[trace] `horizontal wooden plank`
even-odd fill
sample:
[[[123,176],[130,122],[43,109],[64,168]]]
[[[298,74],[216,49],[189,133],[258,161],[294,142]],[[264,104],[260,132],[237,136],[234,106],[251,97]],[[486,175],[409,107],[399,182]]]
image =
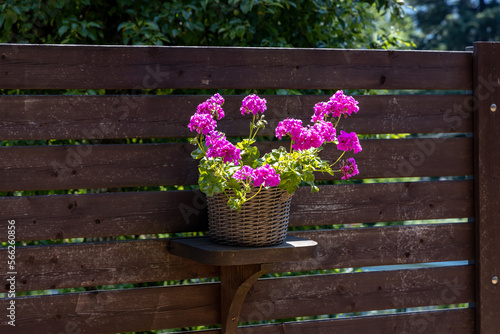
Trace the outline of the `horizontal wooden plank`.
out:
[[[448,261],[474,260],[474,240],[473,223],[462,223],[460,224],[439,224],[366,228],[353,228],[322,231],[288,232],[292,235],[313,240],[319,243],[319,256],[315,259],[299,262],[275,263],[273,271],[278,272],[285,272],[319,270],[337,268],[362,267]]]
[[[445,333],[454,334],[474,334],[475,312],[473,308],[465,309],[451,309],[435,311],[404,313],[385,315],[341,318],[311,321],[278,323],[274,324],[239,327],[237,333],[240,334],[273,334],[277,333],[308,334],[329,334],[339,332],[339,333],[362,334],[366,333],[375,334],[384,334],[391,333],[408,334],[412,333],[441,334]],[[221,334],[219,329],[196,331],[189,332],[183,331],[182,334]]]
[[[244,303],[240,320],[244,322],[273,319],[281,319],[299,316],[358,312],[383,309],[395,309],[428,305],[436,305],[474,302],[474,275],[472,266],[460,266],[423,269],[415,269],[380,272],[310,276],[261,280],[255,284]]]
[[[22,291],[132,283],[214,277],[220,276],[219,267],[203,265],[171,254],[167,251],[168,239],[119,242],[107,242],[64,245],[18,247],[16,251],[16,290]],[[473,260],[473,223],[465,224],[443,224],[345,229],[299,232],[288,232],[293,236],[298,236],[318,242],[318,258],[305,261],[276,263],[273,268],[274,272],[306,271],[339,268],[449,261]],[[0,261],[7,263],[8,249],[0,249]],[[6,281],[8,275],[0,275],[1,280]],[[6,287],[2,286],[2,293]]]
[[[319,49],[261,48],[128,46],[48,45],[14,45],[2,44],[0,48],[0,89],[94,89],[98,88],[115,89],[190,88],[212,89],[217,88],[256,89],[273,88],[324,89],[472,89],[472,53],[468,52]]]
[[[206,100],[209,96],[48,96],[0,96],[2,107],[2,118],[0,122],[0,140],[91,139],[95,142],[110,138],[146,138],[187,137],[192,136],[187,127],[190,117],[195,111],[198,104]],[[388,95],[374,96],[356,96],[361,111],[340,123],[340,128],[364,134],[392,133],[472,132],[471,95]],[[265,114],[268,125],[259,135],[273,136],[278,122],[288,117],[303,119],[305,125],[309,123],[316,103],[328,100],[329,96],[265,96],[268,108]],[[242,117],[239,110],[243,96],[225,96],[224,108],[227,117],[218,122],[218,128],[229,136],[248,136],[248,117]]]
[[[250,291],[244,304],[240,321],[251,321],[294,317],[299,316],[357,312],[362,311],[474,302],[474,278],[472,266],[454,267],[406,270],[382,272],[324,275],[259,280]],[[16,298],[16,327],[2,325],[2,333],[36,332],[40,327],[50,332],[60,332],[65,330],[64,326],[70,323],[83,332],[96,333],[110,333],[216,324],[220,321],[219,306],[219,283],[90,292],[59,295]],[[9,299],[1,299],[0,308],[6,309]]]
[[[97,145],[9,147],[0,147],[0,179],[4,180],[0,186],[0,191],[98,188],[110,188],[167,185],[198,184],[197,162],[189,155],[194,148],[193,144],[171,144]],[[363,151],[355,155],[361,173],[356,178],[446,176],[469,175],[473,174],[473,138],[426,138],[428,139],[372,140],[362,140]],[[339,152],[334,145],[329,145],[320,155],[328,161],[336,161],[339,156]],[[263,153],[286,143],[278,142],[261,142],[260,147]],[[334,176],[317,174],[317,180],[340,179],[338,175]]]
[[[19,241],[72,238],[202,231],[208,230],[205,195],[198,191],[169,191],[167,192],[131,192],[96,194],[5,197],[0,197],[0,221],[16,220],[16,237]],[[435,182],[388,183],[321,186],[318,193],[311,194],[309,187],[300,187],[295,194],[291,203],[290,225],[299,226],[362,223],[424,219],[466,218],[474,217],[473,198],[473,181],[441,181]],[[0,224],[0,241],[5,241],[7,237],[7,224]]]
[[[67,333],[69,327],[73,333],[90,333],[94,334],[132,332],[153,329],[176,328],[194,325],[216,323],[220,317],[219,307],[220,299],[219,284],[206,284],[202,285],[193,285],[153,288],[147,288],[104,291],[98,291],[49,296],[21,297],[15,299],[16,311],[16,318],[15,327],[8,325],[4,320],[0,325],[1,334],[38,333],[42,327],[45,333]],[[9,300],[0,298],[0,304],[3,310],[7,308]]]
[[[474,217],[472,181],[444,181],[442,182],[417,182],[399,183],[351,185],[328,187],[321,187],[319,192],[314,194],[306,193],[307,187],[301,189],[302,193],[296,193],[297,200],[293,199],[292,204],[291,224],[295,226],[309,226],[321,224],[341,224],[428,219],[463,218]]]

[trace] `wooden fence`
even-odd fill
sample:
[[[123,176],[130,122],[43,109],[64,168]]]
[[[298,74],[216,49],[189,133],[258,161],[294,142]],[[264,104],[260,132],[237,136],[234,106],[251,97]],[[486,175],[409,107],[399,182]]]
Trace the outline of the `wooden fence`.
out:
[[[214,325],[220,324],[220,283],[215,278],[220,276],[220,267],[203,265],[169,254],[166,239],[154,235],[208,230],[204,196],[196,190],[143,191],[139,188],[197,184],[197,162],[190,157],[192,146],[182,140],[167,143],[149,138],[187,138],[189,117],[208,96],[175,94],[175,89],[209,90],[240,89],[356,89],[399,90],[390,95],[359,95],[360,112],[343,123],[345,127],[360,134],[428,134],[398,139],[363,139],[363,151],[356,156],[363,179],[379,179],[374,183],[322,185],[319,193],[310,194],[308,187],[300,188],[292,202],[291,227],[316,227],[306,231],[289,232],[319,243],[319,258],[309,261],[274,263],[271,272],[292,274],[259,280],[250,291],[243,306],[240,322],[289,319],[285,322],[240,327],[238,333],[500,333],[500,290],[492,277],[500,275],[500,226],[495,217],[500,216],[500,169],[499,112],[491,105],[500,103],[500,43],[475,43],[473,52],[249,48],[0,45],[0,89],[45,90],[47,95],[0,95],[0,191],[7,195],[0,197],[0,240],[7,243],[10,230],[15,229],[15,266],[9,268],[9,247],[0,248],[0,275],[4,296],[0,301],[0,333],[117,333]],[[268,126],[261,136],[272,135],[278,121],[289,116],[309,121],[315,103],[325,100],[325,95],[268,95]],[[226,117],[219,125],[229,136],[247,135],[248,121],[236,115],[243,96],[226,96]],[[64,89],[105,89],[109,92],[127,89],[130,95],[62,95]],[[100,189],[99,193],[44,195],[27,195],[19,191],[65,190]],[[335,273],[331,269],[373,267],[400,264],[396,269]],[[174,89],[174,95],[143,95],[149,89]],[[82,145],[53,144],[44,140],[85,140]],[[462,260],[428,267],[408,268],[403,265]],[[136,287],[126,284],[165,281],[177,284]],[[443,93],[412,95],[404,90],[439,90]],[[147,235],[148,239],[122,240],[109,237]],[[12,296],[11,292],[38,291],[38,296]],[[323,316],[321,320],[297,321],[290,318]],[[146,143],[116,141],[125,138],[144,138]],[[403,222],[389,227],[360,223]],[[64,288],[80,288],[71,293],[53,293]],[[67,239],[74,242],[54,244],[43,241]],[[401,177],[412,177],[411,182],[391,182]],[[324,151],[325,158],[336,156],[333,150]],[[332,229],[333,224],[348,224],[346,228]],[[109,285],[122,285],[120,289],[105,289]],[[446,309],[424,307],[453,305]],[[386,310],[371,316],[365,312]],[[202,333],[220,333],[217,328]],[[263,149],[274,144],[263,141]],[[326,315],[347,314],[344,318]]]

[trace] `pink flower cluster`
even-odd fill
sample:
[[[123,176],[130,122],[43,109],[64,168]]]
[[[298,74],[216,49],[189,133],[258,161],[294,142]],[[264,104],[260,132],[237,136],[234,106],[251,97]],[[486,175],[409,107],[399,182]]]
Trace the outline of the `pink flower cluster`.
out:
[[[289,135],[293,141],[292,146],[296,151],[306,150],[313,147],[316,148],[320,147],[323,143],[335,140],[336,135],[336,131],[331,122],[321,121],[314,124],[313,126],[303,127],[301,120],[287,118],[283,121],[279,123],[274,135],[280,139],[284,136]]]
[[[253,115],[257,115],[259,111],[263,113],[267,110],[266,99],[262,98],[262,99],[258,96],[255,94],[251,94],[253,95],[247,95],[242,102],[242,106],[240,109],[242,115],[252,113]]]
[[[228,141],[224,135],[220,132],[216,131],[213,131],[208,134],[206,141],[208,147],[207,152],[207,158],[216,158],[218,157],[223,158],[223,162],[226,163],[232,162],[236,165],[238,165],[240,159],[241,161],[240,149]]]
[[[348,133],[342,130],[339,136],[338,137],[338,143],[337,148],[340,150],[344,151],[348,151],[352,150],[355,154],[361,151],[363,151],[356,133],[354,132]]]
[[[357,167],[356,162],[354,158],[350,158],[346,161],[343,161],[340,167],[340,171],[342,175],[343,175],[341,179],[345,180],[359,174],[358,165]]]
[[[211,132],[216,128],[217,124],[210,114],[195,113],[191,118],[188,127],[192,133],[193,132],[195,131],[201,134],[202,134],[206,135]]]
[[[320,120],[326,120],[327,116],[338,117],[343,114],[344,116],[351,115],[353,112],[356,113],[359,111],[358,103],[352,96],[344,95],[342,91],[337,91],[329,100],[328,102],[321,102],[316,104],[314,108],[314,114],[311,120],[312,122],[316,122]]]
[[[279,123],[275,131],[275,136],[280,139],[284,136],[288,135],[293,138],[297,138],[300,134],[303,128],[302,125],[302,121],[297,119],[287,118]]]
[[[209,99],[202,103],[203,104],[198,105],[196,113],[191,117],[188,127],[192,133],[195,131],[201,134],[207,135],[208,134],[215,129],[217,125],[216,120],[222,119],[225,115],[222,106],[224,103],[224,99],[221,95],[217,93]]]
[[[257,187],[263,186],[266,187],[271,187],[278,186],[280,182],[280,177],[272,167],[268,164],[264,165],[255,169],[249,166],[244,166],[233,174],[233,178],[240,180],[253,180],[253,185]]]

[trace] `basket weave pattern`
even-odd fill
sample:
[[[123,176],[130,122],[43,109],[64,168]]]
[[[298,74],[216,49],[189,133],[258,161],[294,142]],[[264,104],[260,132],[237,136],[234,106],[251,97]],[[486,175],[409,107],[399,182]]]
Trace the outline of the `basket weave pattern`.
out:
[[[227,197],[223,192],[207,198],[209,222],[209,229],[211,238],[215,243],[238,246],[251,246],[256,247],[277,245],[283,243],[286,237],[289,219],[290,207],[292,196],[288,194],[286,190],[282,190],[277,187],[272,187],[268,189],[263,188],[257,196],[249,201],[244,203],[240,211],[231,210],[227,204]],[[254,188],[248,195],[250,197],[254,195],[258,188]]]

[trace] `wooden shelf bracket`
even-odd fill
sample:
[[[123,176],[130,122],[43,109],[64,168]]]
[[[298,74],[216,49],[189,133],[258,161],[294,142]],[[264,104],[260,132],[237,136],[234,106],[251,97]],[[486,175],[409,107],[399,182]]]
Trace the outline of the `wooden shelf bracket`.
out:
[[[236,334],[241,310],[246,297],[253,284],[264,274],[272,271],[273,263],[305,260],[317,257],[317,242],[291,236],[287,236],[285,243],[276,246],[266,247],[243,247],[219,245],[214,243],[207,237],[184,238],[170,239],[167,247],[169,252],[174,255],[190,259],[204,264],[220,266],[221,321],[221,334]]]

